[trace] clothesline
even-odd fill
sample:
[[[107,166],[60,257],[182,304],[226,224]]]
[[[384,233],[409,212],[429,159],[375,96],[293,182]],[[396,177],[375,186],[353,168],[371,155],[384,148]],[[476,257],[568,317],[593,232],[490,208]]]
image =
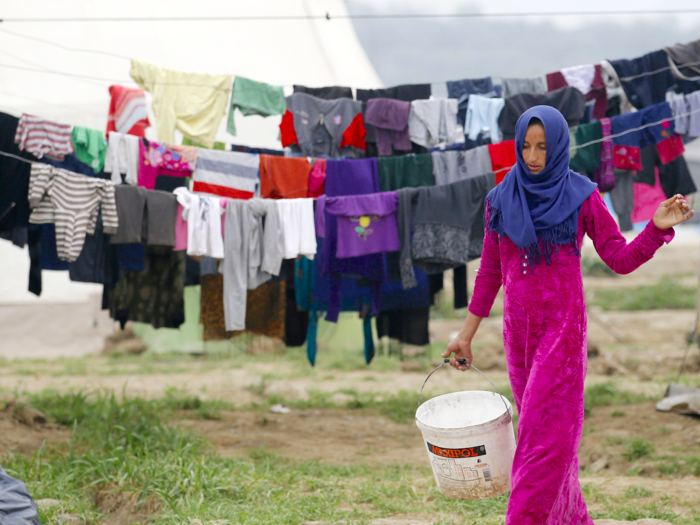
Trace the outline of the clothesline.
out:
[[[627,82],[636,79],[666,71],[670,70],[671,66],[670,65],[659,69],[630,76],[624,77],[619,77],[619,80]],[[682,68],[690,66],[700,65],[700,61],[691,62],[682,64],[677,64],[676,67],[678,68]]]
[[[600,139],[593,140],[582,144],[570,147],[570,151],[573,151],[599,143],[616,138],[651,127],[659,125],[670,120],[675,120],[695,114],[700,113],[700,108],[691,112],[675,115],[669,119],[663,119],[659,121],[650,123],[634,128],[629,129],[619,133],[606,136]],[[36,161],[31,161],[3,151],[0,151],[0,155],[10,157],[31,164]],[[497,170],[493,173],[498,173],[510,170],[512,166]]]
[[[72,48],[59,43],[27,35],[23,35],[0,27],[0,32],[4,32],[19,37],[37,41],[58,47],[65,50],[77,52],[87,52],[104,55],[131,61],[132,57],[104,51],[78,48]],[[671,69],[670,65],[663,68],[630,76],[623,77],[619,77],[620,81],[628,82],[643,77],[657,74]],[[42,72],[77,77],[81,77],[79,75],[51,70],[36,70],[3,64],[0,64],[1,67],[24,69],[36,72]],[[206,85],[183,83],[167,83],[155,81],[153,85],[165,85],[195,87],[207,87],[219,90],[222,89]],[[122,80],[118,80],[95,77],[81,76],[88,79],[109,82],[123,82]],[[700,65],[700,61],[696,61],[676,65],[677,69],[692,66]],[[289,88],[293,88],[293,85],[285,84],[274,84],[280,87]],[[247,87],[240,90],[244,91],[263,91]],[[225,92],[231,92],[230,88],[221,90]],[[442,83],[444,82],[425,82],[431,84]],[[502,76],[494,78],[508,78]],[[130,80],[127,82],[134,82]]]
[[[455,13],[414,13],[360,14],[333,14],[329,12],[319,15],[246,15],[233,16],[141,17],[117,17],[51,18],[10,18],[0,19],[0,22],[18,23],[29,22],[151,22],[229,21],[287,21],[347,19],[402,19],[443,18],[481,18],[494,17],[498,18],[511,17],[531,17],[580,16],[682,14],[700,13],[700,9],[662,9],[660,10],[625,10],[603,11],[565,11],[485,13],[479,12]]]

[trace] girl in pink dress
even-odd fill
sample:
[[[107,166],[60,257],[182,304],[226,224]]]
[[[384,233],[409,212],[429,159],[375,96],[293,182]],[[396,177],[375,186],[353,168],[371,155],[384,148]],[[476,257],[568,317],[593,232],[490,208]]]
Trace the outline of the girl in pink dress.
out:
[[[471,343],[482,319],[488,315],[501,285],[504,289],[504,345],[510,381],[519,415],[518,438],[512,473],[512,488],[506,518],[506,525],[592,525],[578,482],[579,465],[577,453],[583,429],[584,407],[584,382],[587,366],[587,321],[581,269],[580,250],[584,234],[590,237],[599,255],[611,269],[620,274],[628,274],[653,257],[655,251],[675,236],[672,227],[691,218],[693,214],[683,196],[677,195],[661,203],[652,220],[632,242],[627,244],[607,209],[595,184],[569,168],[569,135],[566,120],[555,108],[538,106],[525,111],[516,125],[516,145],[517,163],[486,199],[486,232],[482,257],[467,318],[459,334],[448,346],[444,358],[454,355],[449,364],[461,371],[467,370],[472,360]]]

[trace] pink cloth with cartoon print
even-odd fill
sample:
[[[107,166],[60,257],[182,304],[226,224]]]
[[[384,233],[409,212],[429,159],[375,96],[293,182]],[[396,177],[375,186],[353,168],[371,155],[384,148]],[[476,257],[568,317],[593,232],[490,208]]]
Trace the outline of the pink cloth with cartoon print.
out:
[[[519,416],[518,439],[512,474],[512,488],[506,518],[506,525],[592,525],[580,488],[578,450],[583,429],[584,413],[584,382],[587,365],[587,321],[580,258],[561,249],[551,265],[539,264],[532,273],[524,272],[519,250],[510,239],[486,232],[483,252],[469,311],[478,316],[487,317],[502,283],[504,290],[503,336],[509,376]],[[584,233],[589,236],[602,259],[617,273],[627,274],[652,258],[657,249],[674,237],[673,229],[660,230],[652,222],[628,245],[597,190],[582,205],[578,221],[578,248],[582,244]],[[479,360],[478,350],[475,354],[475,365]]]
[[[195,169],[198,150],[198,147],[174,145],[143,139],[139,140],[139,162],[138,185],[150,190],[155,189],[156,179],[158,175],[190,177]]]

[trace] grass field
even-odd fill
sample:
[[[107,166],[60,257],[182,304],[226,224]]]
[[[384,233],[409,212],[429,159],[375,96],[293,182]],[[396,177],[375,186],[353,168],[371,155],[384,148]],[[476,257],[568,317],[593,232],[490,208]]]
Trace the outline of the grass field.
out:
[[[108,494],[116,494],[125,501],[132,501],[132,518],[153,523],[191,523],[196,519],[206,522],[264,524],[312,521],[362,523],[389,516],[428,516],[426,523],[501,524],[507,503],[507,496],[478,501],[459,501],[446,498],[437,491],[428,466],[360,464],[340,465],[318,461],[299,461],[259,448],[237,458],[221,457],[198,432],[183,429],[174,424],[181,418],[215,419],[229,411],[255,411],[264,417],[270,404],[281,401],[274,396],[266,397],[264,403],[241,407],[172,389],[163,397],[152,399],[122,397],[114,394],[40,392],[25,397],[26,401],[69,430],[71,439],[65,444],[47,443],[31,455],[9,455],[2,460],[7,471],[25,481],[36,498],[56,498],[61,504],[41,511],[44,523],[50,523],[67,513],[94,523],[106,518],[98,503]],[[657,518],[680,524],[700,523],[700,516],[680,517],[672,508],[669,495],[653,494],[642,486],[632,486],[621,495],[609,495],[604,484],[584,484],[584,492],[594,518],[640,519]],[[377,402],[376,397],[357,395],[335,409],[385,415],[404,425],[412,424],[415,396],[404,392]],[[647,398],[618,389],[610,382],[587,389],[587,405],[591,409],[644,402]],[[652,458],[668,466],[668,458],[655,458],[654,444],[640,440],[611,443],[625,447],[621,454],[632,470],[639,461]],[[327,396],[317,394],[293,407],[300,410],[332,407]],[[693,476],[700,475],[700,454],[690,458]]]

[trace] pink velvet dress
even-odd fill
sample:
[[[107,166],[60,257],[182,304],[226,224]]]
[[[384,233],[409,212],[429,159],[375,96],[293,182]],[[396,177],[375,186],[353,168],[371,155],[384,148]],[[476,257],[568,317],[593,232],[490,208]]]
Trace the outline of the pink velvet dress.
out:
[[[506,525],[589,525],[593,523],[587,512],[578,480],[579,464],[577,453],[582,435],[584,415],[584,382],[587,366],[587,321],[580,258],[561,249],[550,265],[543,263],[530,272],[520,258],[520,251],[509,238],[486,232],[481,262],[469,311],[479,317],[487,317],[500,287],[504,286],[504,345],[510,381],[519,415],[518,438],[512,474],[512,487],[506,519]],[[657,249],[674,237],[673,229],[661,230],[651,222],[629,245],[608,211],[598,189],[583,203],[578,222],[578,245],[580,249],[584,233],[591,238],[598,253],[607,265],[617,273],[624,274],[631,272],[652,258]]]

